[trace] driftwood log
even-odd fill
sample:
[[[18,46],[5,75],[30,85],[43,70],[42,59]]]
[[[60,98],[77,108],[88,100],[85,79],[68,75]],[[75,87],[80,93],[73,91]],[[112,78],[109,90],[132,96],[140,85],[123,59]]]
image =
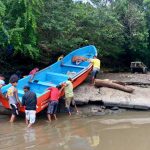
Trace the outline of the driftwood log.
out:
[[[124,84],[123,86],[121,82],[120,82],[108,80],[105,80],[95,79],[95,81],[94,85],[97,87],[106,87],[120,90],[126,92],[131,93],[135,90],[133,88],[125,86]]]

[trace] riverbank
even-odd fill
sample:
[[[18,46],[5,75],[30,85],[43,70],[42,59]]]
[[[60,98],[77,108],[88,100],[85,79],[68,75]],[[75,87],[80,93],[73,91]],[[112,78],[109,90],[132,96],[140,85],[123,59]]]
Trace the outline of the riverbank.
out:
[[[146,110],[150,109],[150,103],[149,99],[150,95],[149,90],[150,92],[150,73],[146,74],[141,74],[121,73],[103,73],[98,76],[98,78],[103,79],[107,79],[120,81],[126,83],[128,86],[133,88],[134,90],[134,92],[132,93],[128,93],[118,90],[110,88],[103,87],[99,88],[94,88],[96,87],[92,86],[87,82],[83,83],[82,85],[75,89],[75,100],[80,103],[82,104],[97,103],[97,104],[104,103],[105,106],[108,107],[113,107],[115,106],[123,108],[137,109],[141,109]]]

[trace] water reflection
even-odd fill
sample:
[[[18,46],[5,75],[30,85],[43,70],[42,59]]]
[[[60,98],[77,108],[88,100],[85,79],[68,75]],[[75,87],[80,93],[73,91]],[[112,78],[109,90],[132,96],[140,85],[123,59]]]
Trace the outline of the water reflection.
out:
[[[27,129],[26,126],[22,120],[18,121],[13,124],[8,123],[8,119],[6,122],[6,118],[1,119],[0,142],[0,149],[9,150],[23,149],[42,150],[74,150],[98,150],[102,149],[107,150],[127,150],[125,149],[132,150],[134,149],[139,150],[147,150],[150,146],[150,124],[149,119],[150,113],[144,112],[146,113],[137,112],[139,113],[125,113],[120,115],[89,117],[73,116],[69,118],[65,116],[59,117],[59,120],[54,122],[50,124],[43,119],[39,119],[35,126],[31,129]]]
[[[100,136],[91,136],[93,137],[89,137],[87,138],[91,146],[94,147],[98,146],[100,143]]]
[[[34,142],[36,139],[35,129],[33,128],[27,129],[29,128],[25,129],[25,132],[24,137],[25,143]]]

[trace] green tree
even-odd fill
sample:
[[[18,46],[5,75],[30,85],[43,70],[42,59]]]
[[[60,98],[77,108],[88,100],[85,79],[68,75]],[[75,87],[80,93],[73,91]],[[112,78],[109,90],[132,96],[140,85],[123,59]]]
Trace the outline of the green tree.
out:
[[[126,58],[126,63],[129,64],[131,60],[132,61],[139,59],[140,60],[144,60],[145,55],[146,57],[147,44],[148,32],[146,24],[145,15],[141,6],[139,6],[139,3],[135,1],[123,0],[125,1],[119,0],[121,1],[115,1],[112,5],[114,10],[118,15],[120,23],[123,25],[124,31],[123,35],[124,35],[125,40],[123,44],[123,47]]]
[[[93,4],[88,3],[76,2],[69,0],[20,0],[16,1],[12,0],[0,0],[0,39],[1,37],[0,45],[2,49],[7,51],[8,46],[13,46],[14,51],[14,55],[29,57],[37,62],[37,58],[39,57],[40,62],[46,64],[54,62],[58,56],[62,53],[66,54],[72,50],[87,45],[92,44],[96,46],[103,60],[103,63],[112,67],[124,67],[129,66],[130,61],[141,60],[150,64],[148,57],[150,54],[149,50],[150,48],[150,17],[150,0],[91,0]]]
[[[37,38],[37,20],[40,14],[39,10],[43,7],[43,3],[42,0],[37,1],[35,0],[20,0],[16,1],[10,0],[11,1],[6,0],[4,1],[6,8],[6,16],[4,16],[3,21],[3,26],[4,24],[3,30],[8,39],[7,43],[5,43],[6,45],[11,44],[14,48],[14,54],[21,54],[25,56],[28,56],[35,59],[36,58],[39,56],[39,50],[37,46],[38,39]]]

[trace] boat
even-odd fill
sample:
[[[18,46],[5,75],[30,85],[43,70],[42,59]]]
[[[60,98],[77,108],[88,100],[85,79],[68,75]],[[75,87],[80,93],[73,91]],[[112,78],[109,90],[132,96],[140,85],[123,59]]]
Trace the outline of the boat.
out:
[[[91,71],[93,66],[89,61],[79,61],[75,62],[71,60],[76,57],[90,59],[94,57],[92,56],[97,56],[97,51],[95,47],[96,46],[91,45],[80,48],[73,51],[62,59],[61,61],[57,61],[57,62],[40,71],[35,74],[34,78],[30,82],[31,76],[32,75],[29,75],[19,80],[17,85],[19,100],[21,101],[24,94],[23,88],[26,84],[27,85],[29,86],[31,91],[35,92],[37,96],[37,105],[36,112],[38,113],[45,109],[48,105],[49,92],[51,92],[46,89],[50,87],[55,87],[58,85],[60,85],[65,82],[70,78],[73,80],[73,87],[75,88],[83,82],[87,77]],[[2,87],[2,94],[0,94],[0,101],[2,105],[6,108],[10,109],[9,103],[5,96],[4,96],[7,92],[8,88],[12,85],[10,84],[7,85]],[[20,112],[25,112],[25,108],[22,106],[20,106]],[[64,93],[62,90],[61,97],[62,95],[63,97]]]

